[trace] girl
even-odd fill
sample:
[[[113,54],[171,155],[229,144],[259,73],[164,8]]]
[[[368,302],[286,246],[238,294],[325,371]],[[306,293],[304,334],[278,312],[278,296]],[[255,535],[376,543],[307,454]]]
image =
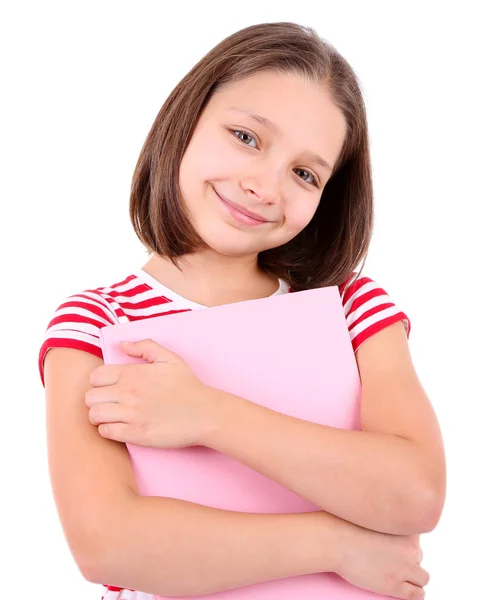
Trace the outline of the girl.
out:
[[[334,572],[359,587],[400,598],[423,598],[429,575],[421,566],[420,533],[433,530],[441,516],[445,495],[445,463],[442,440],[436,417],[416,375],[407,344],[411,322],[378,284],[354,270],[367,253],[372,231],[372,186],[365,107],[357,80],[349,64],[312,30],[288,22],[251,26],[225,39],[201,60],[176,87],[159,112],[141,152],[132,181],[130,215],[135,231],[151,256],[145,265],[121,281],[69,297],[57,310],[49,325],[39,358],[40,373],[46,390],[48,451],[53,492],[66,538],[82,574],[90,581],[106,584],[104,600],[202,595],[307,573]],[[288,417],[202,384],[180,357],[146,339],[124,348],[126,354],[144,358],[142,365],[103,366],[98,330],[107,325],[331,285],[338,285],[362,383],[362,431],[344,431]],[[326,510],[294,515],[259,515],[224,511],[168,498],[139,496],[124,442],[156,447],[183,447],[200,444],[226,453]]]

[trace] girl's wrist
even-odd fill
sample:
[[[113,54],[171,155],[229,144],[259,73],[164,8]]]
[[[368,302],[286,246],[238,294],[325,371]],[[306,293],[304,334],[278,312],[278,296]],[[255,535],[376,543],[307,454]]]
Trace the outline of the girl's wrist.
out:
[[[202,424],[199,444],[207,447],[216,450],[220,436],[228,435],[227,429],[235,418],[235,412],[240,406],[242,399],[222,390],[204,384],[199,396],[201,406]]]
[[[325,511],[312,512],[312,531],[314,535],[312,556],[316,566],[315,572],[330,572],[337,573],[341,570],[342,558],[342,550],[345,538],[345,532],[341,530],[345,523],[343,520]]]
[[[314,511],[312,512],[286,515],[285,527],[281,528],[283,547],[286,553],[285,558],[290,564],[295,565],[295,571],[297,575],[305,575],[325,573],[339,573],[341,561],[341,552],[338,535],[338,518],[324,511]]]

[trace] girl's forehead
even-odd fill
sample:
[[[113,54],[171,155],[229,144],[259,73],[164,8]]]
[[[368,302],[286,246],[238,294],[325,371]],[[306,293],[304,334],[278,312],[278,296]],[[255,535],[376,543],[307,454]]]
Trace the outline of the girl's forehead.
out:
[[[346,128],[346,122],[343,113],[333,101],[328,89],[320,83],[294,73],[278,73],[269,71],[259,73],[231,83],[222,88],[212,96],[206,117],[226,119],[250,124],[253,128],[259,125],[274,135],[286,139],[294,146],[306,147],[312,153],[317,153],[321,150],[325,153],[325,144],[328,148],[330,166],[342,146]]]
[[[269,71],[257,73],[230,83],[219,89],[212,97],[210,103],[210,109],[220,109],[226,111],[237,110],[246,114],[253,114],[264,118],[263,124],[261,118],[257,120],[264,125],[269,121],[291,119],[294,114],[298,120],[302,115],[308,115],[308,120],[322,119],[322,114],[335,111],[339,113],[338,107],[334,104],[328,91],[321,83],[313,81],[299,74],[291,73],[280,73]]]
[[[303,87],[320,87],[320,83],[314,83],[300,74],[289,72],[261,71],[256,73],[248,75],[240,79],[225,84],[219,88],[215,95],[219,97],[228,97],[242,94],[247,94],[253,96],[264,96],[266,92],[280,88],[289,88],[296,87],[300,89]]]

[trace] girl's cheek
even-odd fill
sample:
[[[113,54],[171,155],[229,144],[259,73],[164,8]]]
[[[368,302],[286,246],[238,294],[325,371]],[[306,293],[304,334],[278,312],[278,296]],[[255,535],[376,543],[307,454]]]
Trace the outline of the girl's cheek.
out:
[[[298,198],[296,204],[289,207],[285,214],[286,216],[285,221],[290,231],[297,233],[304,229],[314,216],[317,206],[310,203],[302,203],[300,198]]]
[[[215,141],[203,147],[203,149],[197,153],[196,158],[197,163],[214,175],[221,176],[230,173],[235,173],[239,168],[241,169],[246,163],[246,158],[239,153],[237,149],[224,141]]]

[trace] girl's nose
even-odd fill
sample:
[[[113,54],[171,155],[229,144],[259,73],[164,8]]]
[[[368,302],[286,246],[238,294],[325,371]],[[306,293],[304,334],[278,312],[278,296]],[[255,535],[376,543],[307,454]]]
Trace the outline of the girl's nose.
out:
[[[255,200],[264,204],[278,204],[281,197],[281,183],[279,174],[274,172],[272,168],[268,171],[264,170],[243,178],[242,185],[243,189],[250,195],[254,196]]]

